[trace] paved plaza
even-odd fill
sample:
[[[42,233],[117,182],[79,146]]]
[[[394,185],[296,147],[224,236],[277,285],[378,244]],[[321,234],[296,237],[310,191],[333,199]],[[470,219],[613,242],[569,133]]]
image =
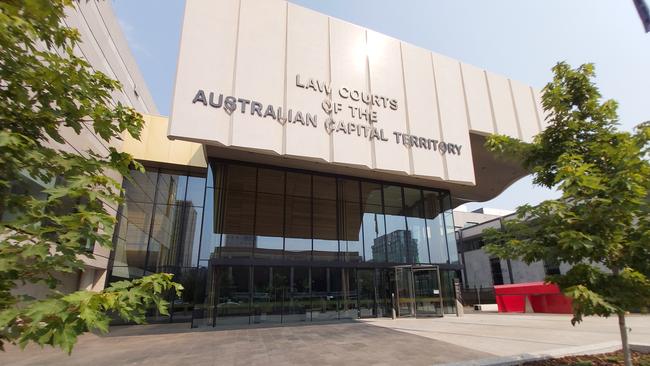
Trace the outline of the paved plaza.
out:
[[[452,317],[429,319],[375,319],[351,322],[227,330],[188,329],[188,324],[177,324],[113,327],[109,336],[86,335],[81,337],[71,357],[58,350],[30,346],[23,352],[10,347],[6,353],[0,353],[0,365],[90,365],[94,366],[137,365],[386,365],[428,365],[486,359],[495,357],[617,342],[619,337],[616,319],[587,318],[581,325],[572,328],[567,315],[509,315],[472,313],[460,318]],[[640,342],[650,340],[650,316],[630,316],[631,342]]]
[[[374,319],[363,321],[382,327],[449,343],[498,356],[508,356],[533,353],[540,354],[546,353],[553,354],[560,350],[565,351],[604,347],[613,344],[618,347],[620,336],[617,317],[608,318],[588,317],[574,327],[570,324],[571,315],[545,314],[510,314],[488,313],[471,313],[459,318],[447,317],[433,321],[423,321],[419,319],[401,319],[393,320]],[[646,344],[650,342],[650,315],[632,315],[627,317],[627,325],[631,328],[630,343]]]
[[[70,358],[62,352],[49,349],[41,350],[37,347],[31,347],[22,354],[14,349],[4,355],[0,353],[0,365],[88,365],[97,366],[136,365],[244,365],[248,366],[263,365],[424,365],[473,359],[487,356],[487,354],[462,347],[361,322],[340,323],[249,329],[204,331],[200,330],[180,329],[178,325],[154,326],[149,330],[138,327],[114,327],[111,335],[106,338],[88,334],[81,339]],[[154,334],[162,331],[171,333]]]

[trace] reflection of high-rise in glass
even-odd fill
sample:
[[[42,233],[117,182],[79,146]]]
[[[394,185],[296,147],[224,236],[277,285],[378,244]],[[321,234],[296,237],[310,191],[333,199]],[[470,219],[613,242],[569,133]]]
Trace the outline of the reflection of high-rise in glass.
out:
[[[221,256],[227,258],[233,258],[250,257],[252,252],[252,248],[256,246],[256,238],[254,235],[232,234],[224,234],[222,238]],[[215,251],[212,256],[218,256],[219,254]]]
[[[391,293],[396,292],[393,266],[421,265],[433,268],[435,264],[449,263],[447,227],[452,225],[443,214],[450,206],[448,192],[310,172],[285,170],[280,168],[211,161],[206,184],[199,178],[158,169],[136,174],[135,183],[126,186],[126,202],[122,215],[129,219],[120,222],[112,278],[138,276],[146,272],[163,271],[176,274],[186,288],[183,304],[176,307],[174,318],[180,312],[192,318],[194,325],[250,324],[272,322],[294,322],[390,315]],[[443,297],[454,293],[442,281]],[[194,301],[194,308],[188,314],[186,305]]]
[[[188,267],[192,265],[192,250],[191,246],[194,241],[195,231],[195,227],[197,224],[197,210],[192,205],[192,201],[176,200],[173,206],[165,206],[168,210],[159,211],[159,217],[156,219],[158,230],[165,233],[160,235],[160,254],[157,259],[158,259],[157,267],[168,266],[175,266]]]
[[[198,214],[196,208],[192,206],[192,201],[178,201],[183,209],[180,212],[184,213],[176,216],[175,220],[181,220],[182,234],[182,241],[183,245],[176,247],[182,247],[181,263],[176,264],[182,267],[188,267],[192,265],[193,257],[192,245],[194,242],[195,230]]]
[[[255,246],[255,236],[251,235],[227,234],[223,238],[223,247],[238,247],[251,248]]]
[[[411,232],[407,230],[397,230],[374,239],[374,243],[372,247],[373,256],[377,262],[385,262],[387,257],[387,261],[393,263],[418,263],[418,254],[417,239],[412,238]]]

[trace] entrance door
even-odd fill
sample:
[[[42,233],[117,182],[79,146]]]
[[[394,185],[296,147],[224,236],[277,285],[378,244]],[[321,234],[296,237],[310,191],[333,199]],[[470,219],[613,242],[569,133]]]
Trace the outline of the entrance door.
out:
[[[400,317],[408,317],[415,316],[415,310],[413,282],[413,274],[412,269],[409,265],[404,267],[395,267],[396,298],[397,306],[397,315]]]
[[[434,266],[400,266],[395,268],[396,305],[397,315],[400,317],[413,317],[442,316],[442,296],[440,290],[440,281],[438,268]]]
[[[420,317],[429,316],[443,316],[442,299],[440,289],[439,273],[437,268],[420,268],[422,269],[413,268],[414,287],[415,293],[414,292],[415,301],[416,315]]]
[[[358,279],[358,286],[359,308],[359,316],[362,318],[377,317],[377,306],[376,302],[377,294],[377,288],[375,282],[375,269],[357,269]]]

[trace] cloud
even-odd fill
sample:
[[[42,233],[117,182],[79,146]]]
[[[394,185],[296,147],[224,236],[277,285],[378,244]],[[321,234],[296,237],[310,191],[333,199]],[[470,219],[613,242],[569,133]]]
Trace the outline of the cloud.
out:
[[[137,52],[146,57],[150,57],[152,54],[144,45],[137,41],[135,35],[136,31],[134,26],[133,26],[128,22],[122,18],[118,17],[118,22],[124,34],[129,45],[134,52]]]

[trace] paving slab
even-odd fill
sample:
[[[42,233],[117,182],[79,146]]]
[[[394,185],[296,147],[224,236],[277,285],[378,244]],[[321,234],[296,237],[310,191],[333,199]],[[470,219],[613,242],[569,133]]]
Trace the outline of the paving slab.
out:
[[[492,363],[496,360],[515,360],[523,355],[557,355],[568,352],[587,352],[617,345],[619,335],[617,319],[589,317],[576,327],[571,326],[569,315],[470,313],[462,317],[407,319],[365,319],[360,321],[222,330],[206,329],[189,329],[189,324],[173,324],[113,327],[110,334],[103,336],[88,334],[81,337],[71,357],[56,349],[31,346],[22,352],[15,347],[8,347],[8,351],[0,354],[0,365],[90,365],[94,366],[137,365],[291,365],[430,365],[438,364],[479,365]],[[643,343],[650,339],[650,316],[628,316],[628,324],[632,329],[630,337],[632,343]]]
[[[225,330],[191,330],[187,324],[177,325],[123,326],[114,328],[108,336],[89,334],[80,337],[71,357],[56,349],[31,346],[22,352],[15,347],[9,347],[6,353],[0,353],[0,365],[27,365],[90,365],[94,366],[137,365],[268,365],[428,365],[491,357],[491,354],[429,338],[356,321],[354,322]]]
[[[393,320],[387,319],[369,319],[363,321],[373,325],[446,342],[498,356],[510,356],[529,353],[537,353],[572,347],[585,346],[620,341],[620,336],[617,318],[586,317],[582,323],[572,327],[570,321],[571,315],[543,314],[510,314],[488,313],[471,313],[461,317],[447,316],[443,318],[431,319],[419,319],[405,318]],[[630,342],[646,342],[650,337],[650,316],[632,315],[627,318],[627,325],[631,327]]]

